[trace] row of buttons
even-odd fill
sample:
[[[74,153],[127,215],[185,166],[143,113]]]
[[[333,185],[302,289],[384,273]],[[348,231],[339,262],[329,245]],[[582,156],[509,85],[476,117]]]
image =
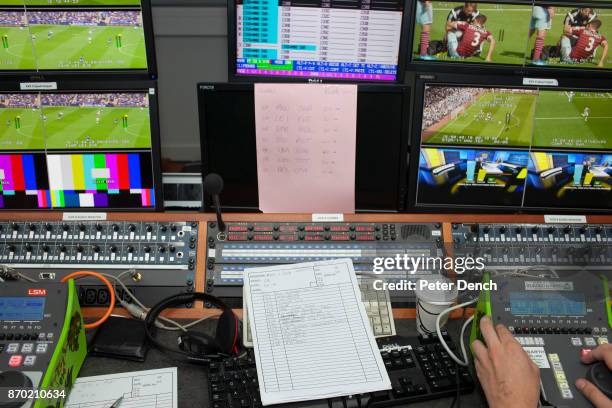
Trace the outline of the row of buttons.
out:
[[[525,346],[543,346],[545,345],[544,340],[542,337],[515,337],[515,338],[520,345]]]
[[[6,353],[11,354],[17,353],[19,350],[20,343],[10,343],[6,348]],[[35,351],[38,354],[42,354],[47,352],[48,348],[48,343],[37,343]],[[34,343],[23,343],[21,349],[21,353],[31,353],[34,348]]]
[[[598,346],[596,345],[608,344],[608,340],[607,337],[598,337],[597,340],[595,338],[591,337],[585,337],[584,340],[584,345],[592,347]],[[571,340],[572,345],[577,347],[581,347],[583,344],[582,338],[578,337],[572,337]]]
[[[9,360],[9,366],[13,368],[20,367],[23,363],[23,366],[32,366],[35,364],[36,360],[37,357],[33,355],[24,356],[20,355],[13,355]]]
[[[573,399],[573,395],[571,391],[563,368],[558,355],[559,354],[551,353],[547,355],[551,363],[555,378],[563,399]]]
[[[42,333],[0,333],[0,340],[37,340],[52,339],[54,335],[53,333],[46,333],[48,334]]]
[[[591,334],[594,330],[590,328],[570,327],[514,327],[510,326],[508,330],[516,334]]]

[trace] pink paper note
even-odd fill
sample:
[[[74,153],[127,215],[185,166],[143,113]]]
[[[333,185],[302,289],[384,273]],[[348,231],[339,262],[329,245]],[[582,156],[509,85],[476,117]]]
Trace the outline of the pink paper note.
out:
[[[355,178],[357,85],[292,84],[255,84],[255,106],[259,202],[259,209],[264,212],[287,213],[353,213],[355,209]]]

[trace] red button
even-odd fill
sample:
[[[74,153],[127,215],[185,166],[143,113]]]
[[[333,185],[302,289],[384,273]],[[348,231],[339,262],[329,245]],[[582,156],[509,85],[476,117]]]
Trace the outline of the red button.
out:
[[[21,366],[23,360],[23,356],[21,355],[14,355],[10,357],[9,362],[9,366],[12,367],[17,367]]]
[[[583,349],[585,348],[581,349],[581,357],[583,357],[588,354],[593,350],[589,349]]]

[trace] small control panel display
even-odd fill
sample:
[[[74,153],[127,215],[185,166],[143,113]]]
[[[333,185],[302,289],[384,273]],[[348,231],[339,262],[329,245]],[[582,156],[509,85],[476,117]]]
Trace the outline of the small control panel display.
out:
[[[510,292],[510,303],[511,313],[515,316],[533,315],[544,316],[584,316],[586,313],[586,306],[584,294],[575,292],[568,293],[552,292],[535,291],[533,292]]]
[[[41,321],[44,315],[45,299],[44,297],[0,297],[0,321]]]

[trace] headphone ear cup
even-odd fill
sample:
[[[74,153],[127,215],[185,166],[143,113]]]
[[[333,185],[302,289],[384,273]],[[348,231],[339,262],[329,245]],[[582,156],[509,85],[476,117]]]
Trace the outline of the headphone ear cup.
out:
[[[235,349],[238,336],[238,321],[234,313],[229,309],[225,309],[220,316],[218,320],[215,336],[215,341],[222,353],[228,354],[232,354]]]
[[[201,357],[210,354],[216,354],[220,352],[220,348],[216,341],[213,337],[203,333],[194,331],[188,331],[179,336],[179,348],[183,351],[196,357]]]

